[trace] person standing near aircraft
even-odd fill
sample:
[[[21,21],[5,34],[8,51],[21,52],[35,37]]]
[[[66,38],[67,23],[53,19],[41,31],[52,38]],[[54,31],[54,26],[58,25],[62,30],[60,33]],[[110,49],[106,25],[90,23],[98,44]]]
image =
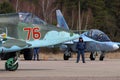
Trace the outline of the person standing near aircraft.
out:
[[[39,50],[41,50],[37,47],[35,48],[34,49],[34,60],[36,60],[36,55],[37,57],[37,61],[39,61]]]
[[[85,42],[83,42],[83,40],[80,36],[79,41],[76,46],[77,51],[78,49],[77,55],[77,59],[76,63],[78,63],[80,59],[80,54],[82,57],[82,62],[85,63],[85,58],[84,53],[86,46]]]

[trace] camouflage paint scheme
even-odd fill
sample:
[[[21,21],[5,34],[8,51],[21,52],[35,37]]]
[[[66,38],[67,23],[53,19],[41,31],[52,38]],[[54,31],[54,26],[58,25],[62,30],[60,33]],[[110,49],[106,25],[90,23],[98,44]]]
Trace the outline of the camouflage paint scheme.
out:
[[[50,25],[46,23],[34,15],[30,13],[13,13],[9,14],[1,14],[0,17],[0,53],[3,52],[9,52],[18,51],[26,48],[43,47],[54,45],[62,43],[66,41],[72,40],[80,37],[78,36],[80,35],[70,32],[72,31],[65,30],[52,25]],[[6,34],[6,37],[3,38],[2,34],[4,34],[2,33]],[[21,14],[24,18],[22,21]],[[28,17],[28,15],[29,15],[31,16]],[[26,21],[23,20],[27,19],[26,20]],[[29,33],[29,37],[28,35]],[[27,15],[27,18],[26,16]],[[37,22],[34,22],[35,21]],[[31,30],[28,30],[29,29]]]

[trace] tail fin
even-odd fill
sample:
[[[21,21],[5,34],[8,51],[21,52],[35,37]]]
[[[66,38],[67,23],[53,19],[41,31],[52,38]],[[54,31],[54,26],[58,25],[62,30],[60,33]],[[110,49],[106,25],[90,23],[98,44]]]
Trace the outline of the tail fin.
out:
[[[69,30],[69,28],[62,14],[60,10],[56,10],[57,21],[58,25],[56,26],[60,27],[65,28],[63,29]]]

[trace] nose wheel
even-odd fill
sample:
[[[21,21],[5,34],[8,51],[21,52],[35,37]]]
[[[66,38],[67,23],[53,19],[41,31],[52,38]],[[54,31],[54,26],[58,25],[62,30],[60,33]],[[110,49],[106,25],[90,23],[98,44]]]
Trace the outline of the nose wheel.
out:
[[[9,71],[14,71],[18,69],[18,60],[14,58],[10,58],[6,61],[5,65],[5,69]]]
[[[64,57],[63,55],[64,60],[69,60],[69,59],[72,55],[70,50],[66,50],[64,53]]]

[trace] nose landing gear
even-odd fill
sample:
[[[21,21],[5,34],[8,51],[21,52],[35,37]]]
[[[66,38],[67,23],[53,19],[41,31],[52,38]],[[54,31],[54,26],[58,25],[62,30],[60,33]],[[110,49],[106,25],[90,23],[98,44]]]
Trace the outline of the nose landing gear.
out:
[[[14,58],[10,58],[6,61],[5,65],[5,69],[9,71],[14,71],[18,69],[18,60]]]
[[[18,62],[19,53],[15,53],[17,54],[15,56],[8,59],[5,63],[5,69],[8,71],[13,71],[17,70],[19,65]]]

